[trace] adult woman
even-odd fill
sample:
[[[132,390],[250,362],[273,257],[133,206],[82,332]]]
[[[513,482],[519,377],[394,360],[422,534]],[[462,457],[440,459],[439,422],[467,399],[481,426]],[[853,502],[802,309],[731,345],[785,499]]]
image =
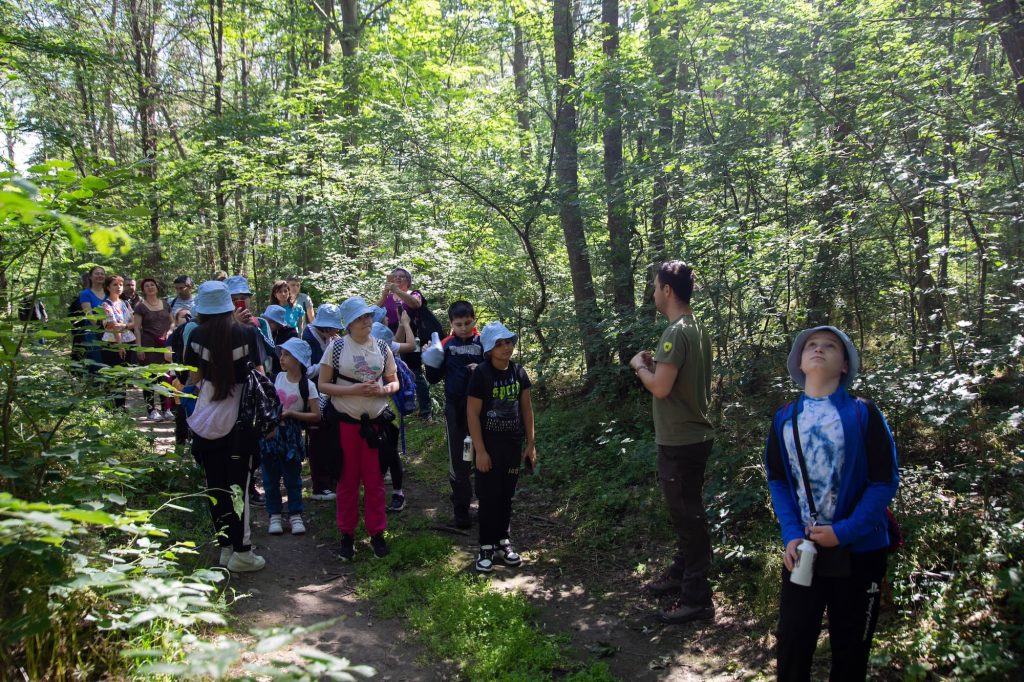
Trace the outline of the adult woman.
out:
[[[287,280],[291,294],[296,306],[300,307],[305,312],[300,319],[300,324],[299,328],[300,334],[306,325],[314,320],[314,310],[311,298],[305,293],[301,291],[301,280],[297,274],[293,274],[287,277]]]
[[[276,280],[272,285],[270,305],[276,305],[282,307],[285,312],[285,319],[284,324],[294,329],[298,332],[305,311],[297,304],[295,299],[291,292],[288,282],[284,280]]]
[[[95,266],[88,271],[84,278],[87,282],[78,297],[78,307],[83,317],[87,317],[100,309],[106,297],[105,285],[106,279],[105,269],[101,266]],[[82,356],[86,361],[89,372],[95,374],[103,363],[100,347],[100,334],[97,330],[99,326],[91,321],[83,320],[82,331],[78,337],[82,348]]]
[[[250,363],[259,367],[258,334],[256,327],[236,322],[231,295],[223,282],[207,281],[197,291],[195,309],[199,326],[191,333],[185,351],[184,363],[198,368],[190,377],[190,382],[199,387],[196,407],[187,421],[193,433],[192,454],[205,470],[211,512],[221,548],[219,563],[233,572],[257,571],[265,567],[265,560],[252,552],[250,540],[250,506],[249,493],[257,439],[255,435],[236,424],[242,394]],[[232,502],[231,486],[237,486],[242,496],[242,512],[236,514]]]
[[[101,339],[105,344],[102,350],[102,362],[110,368],[126,364],[127,354],[127,345],[135,342],[136,338],[133,328],[133,313],[130,305],[121,298],[123,286],[123,277],[114,275],[105,278],[106,299],[101,303],[105,318],[103,323],[104,333]],[[123,385],[114,388],[113,399],[115,407],[123,409],[127,403]]]
[[[399,340],[410,341],[414,340],[399,336],[401,314],[407,311],[418,330],[418,310],[423,306],[424,299],[420,290],[411,290],[412,274],[404,268],[397,267],[388,276],[377,305],[384,308],[386,312],[386,323]],[[432,407],[429,391],[429,385],[424,375],[420,353],[414,351],[401,356],[415,376],[417,399],[419,407],[419,416],[428,421],[431,417]]]
[[[142,365],[160,364],[163,360],[163,352],[143,352],[142,348],[162,348],[166,345],[168,333],[172,324],[170,306],[166,300],[161,297],[158,285],[155,279],[147,277],[141,281],[142,296],[133,310],[133,322],[136,336],[138,340],[137,351],[138,362]],[[148,407],[150,421],[175,418],[170,408],[170,399],[164,398],[162,415],[156,403],[154,391],[144,389],[143,394]],[[158,381],[164,380],[162,376]]]
[[[321,360],[318,389],[327,395],[340,418],[339,431],[344,463],[337,491],[337,524],[342,537],[340,558],[346,562],[354,557],[354,533],[359,520],[359,486],[363,487],[364,521],[375,556],[382,557],[389,553],[383,534],[386,524],[384,484],[379,462],[380,439],[383,435],[388,397],[399,390],[396,366],[391,348],[371,336],[374,312],[361,297],[352,297],[341,303],[341,314],[349,334],[333,340]]]

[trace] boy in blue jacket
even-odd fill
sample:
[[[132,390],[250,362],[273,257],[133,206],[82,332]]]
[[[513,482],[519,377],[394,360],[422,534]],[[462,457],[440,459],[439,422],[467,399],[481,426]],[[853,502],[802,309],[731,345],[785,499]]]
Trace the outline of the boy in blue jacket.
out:
[[[463,457],[464,440],[467,436],[467,399],[470,374],[483,359],[483,349],[479,335],[475,328],[475,311],[470,303],[461,300],[453,303],[447,310],[453,333],[441,341],[444,352],[443,361],[437,368],[424,363],[426,378],[432,384],[438,383],[443,377],[445,388],[445,417],[449,454],[449,475],[454,516],[454,524],[457,528],[468,529],[473,525],[469,510],[472,493],[470,476],[472,463]]]
[[[819,326],[799,333],[787,360],[790,376],[804,391],[797,400],[781,408],[774,417],[766,446],[765,463],[773,507],[780,524],[784,550],[776,669],[780,680],[810,680],[812,659],[826,609],[832,654],[830,680],[865,680],[872,639],[879,615],[880,587],[885,575],[889,543],[887,508],[898,488],[898,468],[894,441],[884,417],[874,405],[847,392],[859,369],[859,356],[849,336],[833,326]],[[806,538],[814,542],[818,552],[811,585],[806,587],[789,581],[798,557],[797,547]]]

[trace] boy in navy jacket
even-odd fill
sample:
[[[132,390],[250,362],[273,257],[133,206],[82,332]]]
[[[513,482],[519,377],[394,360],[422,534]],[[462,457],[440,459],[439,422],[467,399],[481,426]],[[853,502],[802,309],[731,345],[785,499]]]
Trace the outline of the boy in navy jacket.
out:
[[[865,680],[873,635],[879,613],[880,587],[885,575],[889,543],[887,508],[898,488],[898,468],[894,441],[883,416],[871,402],[851,396],[846,390],[857,374],[860,359],[850,338],[836,327],[822,326],[800,332],[787,359],[790,376],[804,391],[798,399],[777,411],[766,444],[765,463],[773,507],[781,528],[784,549],[777,658],[779,680],[808,680],[824,613],[827,609],[832,656],[830,680]],[[806,538],[814,542],[818,552],[810,587],[793,584],[789,579],[798,557],[798,546]]]
[[[463,459],[463,445],[468,432],[466,415],[467,397],[470,374],[483,359],[483,350],[480,337],[475,328],[475,313],[472,304],[461,300],[453,303],[448,310],[448,317],[452,327],[452,334],[441,341],[444,352],[443,362],[436,368],[424,363],[426,378],[432,384],[437,384],[443,377],[445,389],[445,418],[449,455],[449,475],[455,527],[465,529],[472,526],[469,508],[472,492],[470,476],[472,463]]]

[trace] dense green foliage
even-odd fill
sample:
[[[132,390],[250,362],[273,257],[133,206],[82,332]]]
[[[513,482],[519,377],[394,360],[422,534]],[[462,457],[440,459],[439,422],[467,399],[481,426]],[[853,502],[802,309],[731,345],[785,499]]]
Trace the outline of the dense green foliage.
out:
[[[716,465],[708,477],[721,565],[737,564],[743,599],[762,615],[770,614],[778,558],[758,462],[769,413],[792,395],[783,371],[787,341],[807,324],[828,321],[846,328],[863,351],[865,370],[856,390],[879,403],[896,433],[905,475],[896,508],[906,519],[909,544],[891,571],[895,607],[877,652],[905,677],[997,678],[1020,666],[1024,648],[1021,554],[1024,309],[1024,107],[1022,11],[1018,2],[681,0],[581,1],[404,0],[400,2],[193,0],[0,0],[0,98],[9,167],[0,190],[0,322],[3,435],[0,490],[14,494],[10,504],[71,504],[36,511],[75,524],[99,519],[67,519],[86,502],[104,505],[103,527],[118,527],[124,489],[155,490],[147,454],[97,409],[74,409],[102,397],[63,380],[61,392],[42,390],[69,375],[61,327],[12,322],[22,295],[40,296],[59,314],[78,287],[76,272],[94,262],[138,276],[206,275],[217,268],[249,275],[263,302],[271,280],[299,271],[318,302],[356,293],[375,298],[387,268],[405,264],[437,310],[458,297],[474,301],[484,322],[500,317],[520,334],[522,356],[540,381],[552,492],[566,497],[582,532],[593,532],[608,514],[659,515],[646,408],[617,357],[652,345],[659,327],[650,305],[650,265],[676,256],[694,263],[700,280],[695,304],[715,343]],[[579,193],[567,195],[556,176],[555,131],[575,107]],[[576,75],[559,81],[554,9],[568,9]],[[39,581],[66,579],[75,554],[64,540],[40,548],[61,557]],[[566,239],[565,208],[582,214],[585,244]],[[608,165],[621,128],[621,171]],[[9,615],[36,602],[4,602],[4,628]],[[601,22],[610,3],[621,17],[614,27]],[[24,523],[4,548],[27,542]]]

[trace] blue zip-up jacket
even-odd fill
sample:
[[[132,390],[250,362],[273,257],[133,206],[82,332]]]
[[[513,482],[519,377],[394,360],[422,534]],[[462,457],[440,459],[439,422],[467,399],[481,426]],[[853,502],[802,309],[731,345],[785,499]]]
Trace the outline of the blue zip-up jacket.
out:
[[[899,477],[895,443],[885,419],[873,403],[850,395],[841,387],[828,397],[839,413],[844,433],[845,455],[832,527],[841,545],[857,552],[865,552],[889,546],[888,520],[885,511],[897,491]],[[774,511],[779,520],[784,547],[794,539],[806,537],[797,496],[798,487],[803,485],[799,471],[792,472],[783,436],[784,428],[792,429],[792,412],[803,403],[798,399],[776,411],[766,445],[765,464]]]
[[[468,388],[470,371],[468,365],[481,363],[483,359],[483,349],[479,334],[475,333],[470,338],[465,340],[453,334],[441,340],[445,351],[443,362],[437,369],[424,364],[426,380],[432,384],[438,383],[444,377],[446,398],[466,398]]]

